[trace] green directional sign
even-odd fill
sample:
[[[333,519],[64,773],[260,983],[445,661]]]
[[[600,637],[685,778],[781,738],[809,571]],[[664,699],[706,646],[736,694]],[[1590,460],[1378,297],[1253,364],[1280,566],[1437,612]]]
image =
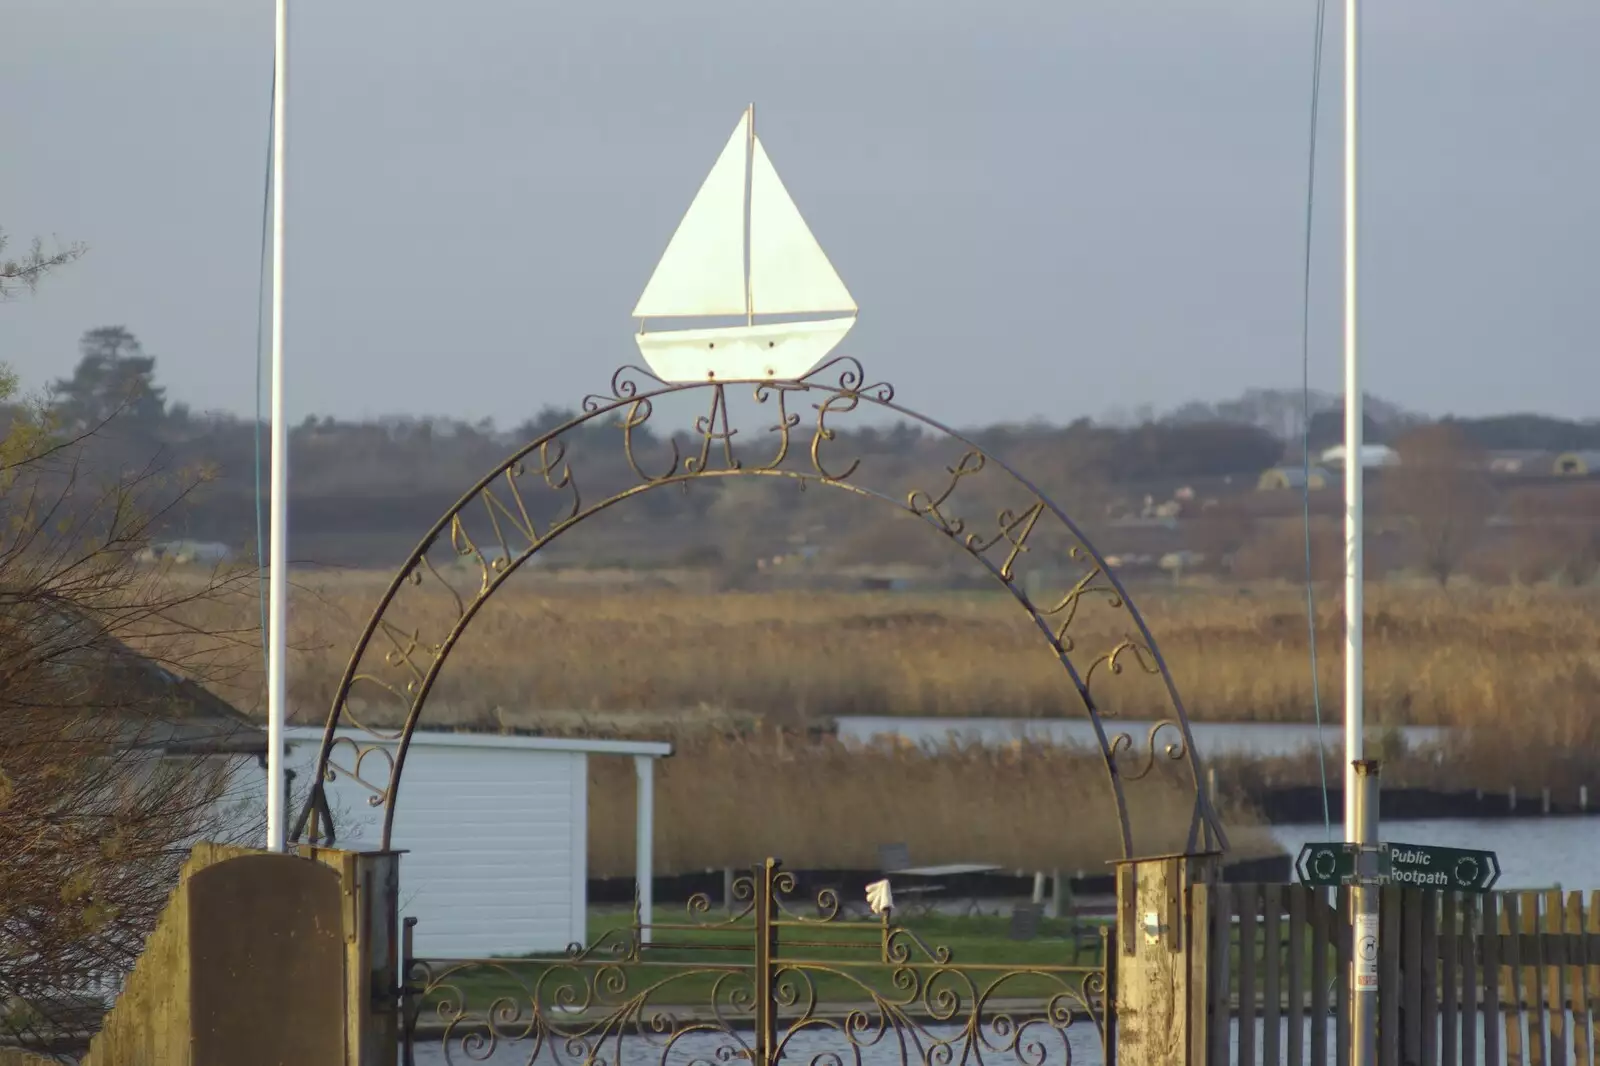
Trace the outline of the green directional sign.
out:
[[[1387,846],[1390,866],[1391,883],[1408,886],[1476,892],[1488,892],[1498,880],[1501,870],[1494,852],[1389,842]]]
[[[1501,873],[1497,858],[1493,852],[1388,842],[1377,845],[1367,860],[1368,882],[1486,893],[1495,885]],[[1360,848],[1352,843],[1334,842],[1304,845],[1294,866],[1300,883],[1310,887],[1335,887],[1356,883]]]
[[[1333,887],[1353,883],[1356,869],[1356,845],[1336,843],[1308,844],[1303,847],[1296,861],[1296,873],[1301,883],[1311,887]]]

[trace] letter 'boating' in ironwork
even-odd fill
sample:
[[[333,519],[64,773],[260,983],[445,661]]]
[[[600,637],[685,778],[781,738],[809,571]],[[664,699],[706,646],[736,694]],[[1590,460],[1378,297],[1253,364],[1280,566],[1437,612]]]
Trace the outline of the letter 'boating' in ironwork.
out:
[[[383,809],[380,847],[391,848],[396,805],[411,739],[424,717],[430,690],[478,612],[513,573],[586,519],[651,491],[732,477],[769,477],[808,487],[837,489],[915,517],[985,569],[1031,618],[1062,670],[1090,724],[1116,806],[1123,858],[1197,849],[1204,828],[1226,849],[1226,836],[1208,798],[1186,713],[1155,640],[1118,579],[1071,518],[1026,477],[960,433],[899,404],[891,384],[870,381],[858,361],[841,356],[795,380],[666,382],[639,367],[625,366],[613,374],[609,394],[586,396],[579,415],[524,445],[489,472],[441,516],[404,561],[367,623],[333,699],[319,755],[316,779],[292,838],[332,841],[324,784],[342,774],[367,790],[369,805]],[[899,469],[875,470],[872,456],[850,454],[839,433],[858,411],[876,409],[928,428],[954,455],[931,484]],[[1125,784],[1147,776],[1162,761],[1181,766],[1193,806],[1185,839],[1153,841],[1141,835],[1131,819]],[[1142,743],[1115,727],[1113,681],[1121,677],[1151,680],[1135,709],[1154,721]],[[587,497],[583,462],[608,440],[621,454],[629,479]],[[1091,608],[1113,618],[1119,634],[1106,648],[1083,647],[1075,623]],[[699,398],[703,413],[686,425],[659,426],[660,408]],[[450,607],[441,613],[408,605],[407,591],[426,587],[446,591]],[[742,388],[763,428],[752,434],[729,411]]]

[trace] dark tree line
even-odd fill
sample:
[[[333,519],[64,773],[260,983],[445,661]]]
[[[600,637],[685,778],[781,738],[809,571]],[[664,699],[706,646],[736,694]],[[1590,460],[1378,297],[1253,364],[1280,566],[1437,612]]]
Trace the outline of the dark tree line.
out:
[[[1064,426],[1039,423],[992,425],[968,432],[982,447],[1024,469],[1047,491],[1088,515],[1113,495],[1170,494],[1178,485],[1228,480],[1245,486],[1275,463],[1300,462],[1304,399],[1298,390],[1251,390],[1233,401],[1189,404],[1164,415],[1117,422],[1080,419]],[[575,409],[547,405],[507,430],[488,420],[391,416],[363,422],[309,415],[291,430],[292,524],[296,538],[403,538],[420,532],[463,490],[515,448],[574,419]],[[208,488],[171,517],[171,536],[223,541],[243,549],[254,543],[257,465],[265,428],[233,413],[199,412],[169,400],[158,378],[157,361],[125,327],[105,327],[84,334],[75,372],[55,384],[48,401],[51,418],[61,433],[94,433],[86,449],[109,465],[125,463],[130,455],[158,455],[173,468],[208,470]],[[1539,416],[1446,420],[1455,441],[1474,450],[1600,448],[1600,423],[1575,423]],[[838,446],[892,467],[928,460],[938,444],[913,425],[857,423],[841,425]],[[632,480],[613,425],[597,420],[563,437],[575,462],[581,456],[588,493],[616,490]],[[1376,442],[1398,443],[1427,422],[1371,396],[1367,400],[1367,438]],[[1314,395],[1309,437],[1314,453],[1342,438],[1342,409],[1337,397]],[[701,518],[711,503],[704,493],[650,495],[642,507],[656,518]],[[639,449],[666,451],[662,433],[679,433],[681,447],[695,452],[691,416],[664,427],[660,417],[634,435]],[[806,505],[848,525],[854,520],[817,503]]]

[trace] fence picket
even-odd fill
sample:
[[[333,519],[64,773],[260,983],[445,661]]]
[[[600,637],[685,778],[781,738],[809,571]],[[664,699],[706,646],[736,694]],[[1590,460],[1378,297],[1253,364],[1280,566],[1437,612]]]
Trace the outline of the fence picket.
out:
[[[1501,1066],[1501,1048],[1506,1040],[1506,1020],[1501,1005],[1501,950],[1499,946],[1499,931],[1505,919],[1499,892],[1483,897],[1483,973],[1482,977],[1483,985],[1483,1066]],[[1508,1057],[1511,1048],[1506,1048]]]
[[[1583,893],[1578,891],[1564,893],[1562,900],[1564,938],[1567,948],[1564,977],[1568,1027],[1568,1040],[1573,1063],[1584,1064],[1588,1058],[1585,1026],[1586,1016],[1585,963],[1588,953],[1588,942],[1584,932]]]
[[[1324,890],[1313,890],[1308,901],[1311,921],[1310,1021],[1309,1062],[1319,1064],[1328,1062],[1327,1023],[1329,1011],[1328,988],[1328,951],[1330,935],[1330,911]]]
[[[1229,1062],[1232,988],[1231,955],[1233,936],[1231,912],[1233,886],[1221,883],[1215,886],[1213,894],[1212,958],[1213,976],[1212,980],[1211,1015],[1208,1024],[1208,1033],[1211,1043],[1209,1061],[1217,1066],[1222,1066]]]
[[[1422,1058],[1421,1022],[1422,1006],[1421,956],[1422,952],[1422,891],[1418,888],[1407,887],[1402,890],[1402,1018],[1403,1058],[1407,1066],[1420,1065]]]
[[[1262,1066],[1279,1066],[1281,983],[1280,963],[1282,954],[1281,932],[1282,892],[1279,884],[1264,885],[1262,901],[1264,974],[1263,979],[1263,1019]]]
[[[1354,894],[1349,888],[1336,891],[1337,903],[1335,938],[1337,947],[1333,981],[1335,989],[1335,1032],[1336,1060],[1340,1062],[1350,1062],[1350,1007],[1353,949],[1353,935],[1352,918]]]
[[[1527,1059],[1529,1066],[1543,1066],[1546,1061],[1546,1034],[1544,1018],[1544,975],[1541,945],[1536,935],[1540,927],[1541,895],[1534,892],[1522,893],[1521,903],[1522,931],[1527,941],[1523,962],[1526,969],[1529,996],[1527,1044]]]
[[[1461,919],[1462,937],[1459,943],[1461,1003],[1460,1018],[1460,1059],[1462,1066],[1477,1066],[1479,1007],[1478,983],[1479,979],[1478,954],[1480,925],[1478,898],[1469,894],[1461,900]]]
[[[1545,975],[1545,996],[1548,1030],[1548,1061],[1556,1066],[1567,1066],[1566,997],[1563,942],[1559,947],[1552,941],[1544,954],[1548,965]],[[1565,932],[1565,911],[1563,893],[1559,888],[1547,891],[1544,901],[1544,929],[1547,934],[1561,934]]]
[[[1519,899],[1516,893],[1507,893],[1504,897],[1499,931],[1505,934],[1502,971],[1505,978],[1504,997],[1506,1008],[1504,1040],[1507,1066],[1523,1066],[1523,1038],[1522,977],[1520,965],[1520,945],[1514,934],[1520,932],[1520,916]]]
[[[1595,1044],[1593,1013],[1600,987],[1596,980],[1596,962],[1600,962],[1600,955],[1592,950],[1592,936],[1585,935],[1581,942],[1583,946],[1576,960],[1578,964],[1574,995],[1574,1012],[1575,1028],[1581,1033],[1582,1049],[1575,1057],[1580,1066],[1596,1066],[1597,1050]],[[1591,898],[1586,912],[1582,892],[1575,892],[1573,901],[1576,906],[1576,920],[1571,926],[1586,934],[1600,932],[1600,906],[1600,891]]]
[[[1398,1066],[1400,1059],[1400,975],[1401,941],[1400,937],[1402,898],[1400,888],[1391,886],[1380,889],[1380,944],[1378,1066]]]
[[[1302,886],[1296,885],[1289,888],[1288,952],[1288,987],[1286,1017],[1287,1022],[1286,1059],[1289,1066],[1304,1066],[1304,1030],[1306,1015],[1305,961],[1305,944],[1307,929],[1307,903],[1310,891]]]
[[[1237,1021],[1238,1062],[1254,1066],[1256,1058],[1256,961],[1259,896],[1258,885],[1235,885],[1239,935],[1239,975]]]
[[[1189,1061],[1197,1066],[1207,1066],[1209,1045],[1208,1032],[1213,982],[1209,965],[1214,925],[1211,918],[1213,886],[1203,881],[1190,886],[1191,908],[1189,934],[1186,940],[1189,951],[1189,970],[1191,994],[1188,1006],[1190,1026]]]
[[[1420,1024],[1421,1066],[1438,1066],[1438,958],[1439,950],[1437,932],[1441,892],[1430,888],[1420,894],[1421,911],[1420,918],[1419,995],[1421,1006]]]
[[[1439,960],[1438,983],[1440,995],[1440,1035],[1439,1058],[1448,1066],[1454,1066],[1459,1061],[1458,1048],[1458,1022],[1457,999],[1459,985],[1460,963],[1458,930],[1460,897],[1453,891],[1440,892],[1442,899],[1442,914],[1439,932]]]

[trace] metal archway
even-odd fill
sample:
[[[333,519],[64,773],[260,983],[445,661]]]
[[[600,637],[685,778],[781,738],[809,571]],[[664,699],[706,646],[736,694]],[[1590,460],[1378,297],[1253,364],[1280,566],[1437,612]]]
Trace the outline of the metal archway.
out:
[[[831,360],[797,381],[717,380],[670,385],[637,366],[625,365],[612,375],[610,394],[584,397],[581,414],[525,445],[484,476],[434,523],[396,573],[362,633],[333,699],[319,753],[315,783],[294,827],[293,839],[333,839],[324,784],[342,774],[369,792],[368,803],[384,810],[380,848],[388,850],[407,751],[439,672],[482,606],[511,574],[564,533],[615,504],[663,487],[722,477],[773,477],[844,490],[916,516],[979,562],[1032,619],[1068,677],[1090,721],[1116,805],[1123,858],[1152,854],[1139,848],[1123,783],[1149,775],[1159,758],[1185,763],[1193,802],[1184,851],[1195,852],[1204,829],[1225,849],[1227,838],[1203,786],[1204,776],[1181,699],[1149,629],[1114,573],[1069,516],[1026,477],[952,428],[896,403],[892,385],[868,382],[860,362],[844,356]],[[834,457],[839,421],[864,405],[896,413],[963,449],[936,489],[916,484],[889,489],[865,482],[863,459]],[[1167,706],[1147,732],[1142,753],[1132,733],[1112,729],[1095,693],[1096,681],[1123,674],[1130,664],[1135,672],[1159,679]],[[591,503],[583,500],[568,442],[591,446],[611,415],[630,478]],[[707,409],[692,425],[699,452],[685,455],[676,433],[665,438],[659,473],[649,471],[639,452],[662,398],[706,393]],[[749,387],[754,404],[776,413],[769,450],[754,464],[739,457],[730,420],[729,387]],[[1054,594],[1037,598],[1021,572],[1050,527],[1059,546],[1054,558],[1077,569],[1077,578],[1060,581]],[[1124,631],[1112,645],[1090,655],[1079,648],[1071,629],[1087,602],[1121,613]],[[424,630],[397,607],[406,589],[433,582],[449,591],[454,615]],[[957,513],[979,480],[1009,501],[982,530]],[[458,588],[429,555],[443,550],[466,565],[476,587]],[[800,431],[801,415],[789,410],[795,398],[813,398],[814,426]],[[368,705],[372,699],[385,704],[399,726],[372,725]],[[370,742],[337,733],[342,726],[368,735]],[[1157,750],[1162,732],[1176,735]]]

